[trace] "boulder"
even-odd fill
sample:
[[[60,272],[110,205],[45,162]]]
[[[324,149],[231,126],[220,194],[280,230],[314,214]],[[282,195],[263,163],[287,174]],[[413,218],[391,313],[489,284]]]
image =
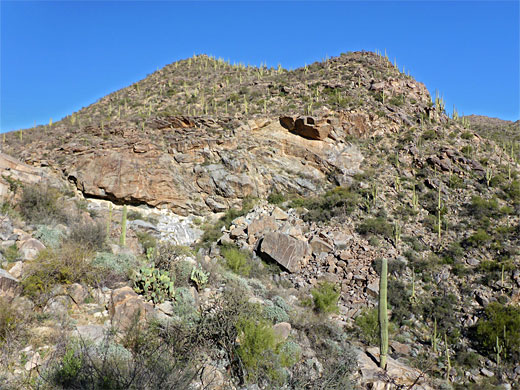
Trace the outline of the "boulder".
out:
[[[299,271],[307,262],[311,255],[311,248],[307,242],[298,240],[286,234],[278,233],[267,233],[262,240],[259,246],[258,251],[260,255],[268,258],[276,262],[284,268],[293,273]]]
[[[271,214],[271,216],[275,218],[275,220],[279,220],[283,221],[288,219],[288,214],[278,207],[275,207]]]
[[[143,300],[142,297],[135,293],[132,288],[126,286],[112,291],[109,307],[109,312],[111,316],[113,324],[123,330],[128,329],[134,320],[143,320],[154,313],[153,305]]]
[[[295,122],[295,126],[293,132],[303,137],[315,140],[322,140],[326,139],[331,131],[332,127],[326,122],[318,122],[314,117],[308,116],[298,118]]]
[[[17,295],[19,284],[18,280],[15,278],[8,272],[0,268],[0,296],[4,296],[12,298]]]
[[[312,140],[323,140],[327,138],[331,131],[332,127],[327,120],[323,119],[319,120],[311,116],[305,116],[294,119],[293,117],[283,116],[279,119],[281,126],[293,133]]]
[[[277,225],[274,218],[269,216],[254,220],[247,228],[248,236],[251,237],[256,236],[260,233],[262,233],[276,230],[278,226]]]
[[[311,247],[314,254],[327,253],[328,253],[332,252],[333,248],[333,246],[316,236],[315,236],[311,239],[310,243]]]
[[[286,322],[281,322],[279,323],[278,323],[273,326],[273,330],[275,335],[279,341],[284,341],[289,337],[291,330],[291,324]]]
[[[38,240],[33,238],[29,238],[20,245],[19,250],[24,260],[32,260],[36,258],[41,250],[45,249],[45,245]]]

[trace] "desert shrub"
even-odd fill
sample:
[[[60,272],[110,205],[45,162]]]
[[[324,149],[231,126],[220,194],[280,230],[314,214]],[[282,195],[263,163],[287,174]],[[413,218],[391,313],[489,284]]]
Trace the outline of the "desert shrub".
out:
[[[473,216],[477,219],[488,218],[492,218],[498,216],[499,212],[499,208],[498,201],[494,198],[487,200],[482,198],[478,196],[472,196],[471,203],[467,206],[469,214]]]
[[[380,235],[391,239],[393,233],[393,229],[392,225],[387,222],[385,218],[381,217],[377,217],[375,218],[368,218],[358,225],[357,228],[358,233],[366,236],[369,235]]]
[[[378,345],[379,339],[379,329],[378,312],[376,307],[371,309],[365,309],[362,313],[357,316],[355,320],[355,324],[357,328],[357,332],[359,336],[362,340],[370,345]]]
[[[61,195],[59,191],[51,187],[40,185],[27,185],[23,187],[22,195],[19,203],[20,213],[25,220],[35,224],[42,224],[56,222],[62,222],[66,220],[65,214],[63,213],[62,209],[58,203],[58,200]]]
[[[129,276],[131,270],[137,268],[139,264],[138,260],[134,255],[126,253],[114,254],[106,252],[98,252],[92,261],[92,265],[96,267],[105,272],[107,272],[116,277],[120,278]]]
[[[251,382],[266,381],[282,383],[284,378],[284,372],[280,370],[279,361],[279,357],[275,351],[278,341],[272,328],[268,321],[262,319],[247,317],[243,317],[238,320],[237,327],[238,335],[240,342],[237,352],[241,360],[247,371],[247,380]]]
[[[145,254],[149,254],[151,249],[152,250],[151,254],[152,253],[154,257],[154,262],[158,251],[157,248],[157,241],[155,237],[151,234],[147,232],[139,231],[137,231],[136,234],[137,237],[139,242],[143,248]]]
[[[496,345],[497,339],[504,349],[504,353],[502,359],[517,363],[520,358],[520,308],[512,305],[506,306],[496,302],[492,302],[485,309],[484,314],[478,321],[476,329],[476,337],[482,351],[489,356],[495,356],[494,348]]]
[[[296,390],[319,390],[323,389],[334,390],[352,390],[355,388],[353,383],[350,379],[353,373],[357,368],[357,358],[355,352],[348,342],[346,332],[327,322],[320,321],[319,323],[312,323],[306,326],[302,329],[309,340],[312,348],[316,353],[316,357],[321,363],[323,367],[323,372],[319,375],[315,375],[311,360],[305,362],[297,365],[291,370],[292,375],[289,381],[289,388]]]
[[[356,193],[345,187],[337,187],[326,192],[321,196],[310,198],[299,198],[292,200],[290,206],[294,208],[303,207],[309,210],[303,215],[303,219],[308,222],[314,221],[317,222],[326,222],[335,217],[348,215],[357,207],[358,197]]]
[[[491,241],[492,237],[483,229],[479,229],[463,241],[464,246],[477,248],[482,246],[485,245]]]
[[[168,242],[161,242],[157,247],[156,254],[154,259],[155,267],[166,270],[172,270],[175,263],[185,258],[193,255],[193,253],[189,247],[180,245],[175,245]]]
[[[279,192],[271,192],[268,197],[267,199],[270,204],[275,204],[277,205],[282,203],[286,201],[287,200],[284,194],[283,194]]]
[[[175,296],[174,315],[178,316],[186,325],[193,326],[199,317],[196,303],[192,293],[188,288],[184,287],[180,287],[175,289]]]
[[[58,249],[47,248],[39,252],[38,256],[33,261],[27,261],[24,265],[24,275],[22,281],[23,293],[32,299],[39,305],[43,305],[50,297],[52,289],[57,285],[61,284],[84,283],[92,283],[102,276],[97,273],[95,267],[91,265],[92,252],[88,249],[68,242]]]
[[[179,260],[173,264],[172,274],[174,275],[176,283],[178,287],[189,287],[191,283],[191,274],[194,264],[191,262],[184,260]]]
[[[454,294],[444,292],[442,295],[434,296],[429,300],[422,303],[423,318],[428,318],[432,320],[436,319],[438,327],[440,333],[446,333],[450,342],[455,342],[460,336],[460,331],[458,327],[460,323],[456,315],[458,299]]]
[[[46,225],[39,225],[36,231],[33,236],[39,240],[47,247],[58,248],[62,240],[63,236],[63,232],[57,229],[54,229]]]
[[[222,247],[221,252],[226,264],[233,272],[237,274],[246,276],[250,274],[251,268],[251,263],[250,258],[251,254],[247,251],[238,249],[235,245],[227,244]]]
[[[267,319],[274,323],[285,322],[289,322],[289,316],[286,310],[270,301],[263,307],[263,316]]]
[[[300,345],[290,340],[282,344],[278,345],[276,352],[279,354],[282,367],[292,367],[300,360],[302,352]]]
[[[314,307],[317,312],[326,314],[338,312],[338,302],[340,294],[339,287],[329,282],[322,282],[318,287],[311,290],[311,294],[313,298]]]
[[[14,244],[4,249],[2,249],[2,253],[6,261],[11,262],[15,262],[22,259],[21,257],[21,253],[20,253],[16,244]]]
[[[23,328],[24,321],[24,317],[20,313],[7,298],[0,296],[0,350],[7,344],[11,342]]]
[[[130,220],[143,220],[143,217],[141,213],[137,211],[133,210],[129,210],[127,214],[127,219]]]
[[[106,228],[103,224],[99,223],[80,223],[73,225],[69,236],[69,240],[80,245],[88,248],[94,250],[98,249],[102,249],[105,244],[106,240]]]
[[[191,382],[201,373],[201,365],[196,359],[181,349],[173,348],[171,344],[164,343],[152,329],[130,329],[134,334],[128,335],[122,340],[116,339],[115,334],[107,333],[103,341],[97,345],[75,340],[65,340],[57,346],[57,349],[49,359],[40,374],[44,381],[53,388],[70,389],[115,390],[161,389],[172,390],[191,388]],[[124,345],[118,344],[123,341]]]

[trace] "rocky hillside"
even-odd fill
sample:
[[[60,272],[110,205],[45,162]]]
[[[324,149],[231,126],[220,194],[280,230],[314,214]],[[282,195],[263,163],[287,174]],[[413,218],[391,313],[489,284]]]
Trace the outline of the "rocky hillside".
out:
[[[519,124],[475,116],[449,118],[441,98],[432,98],[424,85],[396,69],[383,55],[358,51],[291,71],[231,64],[204,55],[167,65],[136,84],[114,93],[56,123],[6,134],[2,144],[0,193],[2,197],[2,313],[0,320],[3,380],[8,388],[335,389],[357,388],[472,389],[513,389],[520,380],[520,165]],[[386,370],[379,369],[379,336],[377,308],[382,258],[389,260],[388,299],[390,310],[390,354]]]

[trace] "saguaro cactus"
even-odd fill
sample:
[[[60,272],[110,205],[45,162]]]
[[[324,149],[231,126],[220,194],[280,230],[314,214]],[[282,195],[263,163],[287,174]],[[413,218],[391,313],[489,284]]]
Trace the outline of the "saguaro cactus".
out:
[[[121,231],[120,242],[120,246],[124,247],[126,244],[126,233],[127,213],[127,207],[128,206],[124,205],[122,214]]]
[[[379,294],[379,315],[380,337],[380,367],[384,369],[386,368],[386,364],[388,349],[388,323],[387,300],[387,276],[388,268],[387,259],[383,258],[382,262],[380,279]]]

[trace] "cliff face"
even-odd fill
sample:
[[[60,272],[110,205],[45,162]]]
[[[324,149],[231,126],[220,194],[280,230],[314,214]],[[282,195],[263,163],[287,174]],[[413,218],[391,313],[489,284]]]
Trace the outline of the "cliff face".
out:
[[[30,164],[51,166],[75,183],[84,196],[109,199],[117,202],[167,207],[180,214],[220,211],[239,204],[244,197],[266,197],[271,191],[290,192],[306,195],[320,192],[325,184],[344,184],[362,170],[363,153],[348,141],[349,137],[362,139],[396,132],[434,116],[446,119],[432,108],[429,95],[424,85],[399,72],[383,57],[370,53],[352,53],[292,71],[235,66],[204,56],[199,56],[170,65],[128,88],[118,91],[50,126],[44,126],[9,135],[3,149]],[[308,126],[304,132],[295,131],[284,123],[284,118],[299,119]]]

